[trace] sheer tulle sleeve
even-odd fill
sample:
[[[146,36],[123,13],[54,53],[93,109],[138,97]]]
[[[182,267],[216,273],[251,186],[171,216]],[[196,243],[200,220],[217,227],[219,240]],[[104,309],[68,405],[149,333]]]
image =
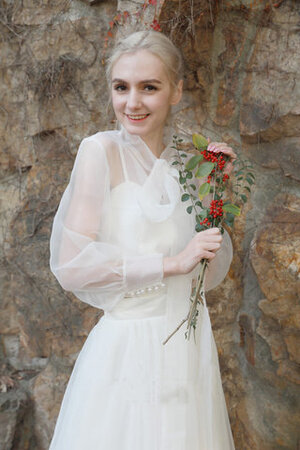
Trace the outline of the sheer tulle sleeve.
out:
[[[106,149],[93,136],[83,140],[79,148],[69,183],[63,195],[57,212],[54,219],[50,243],[50,268],[63,288],[74,293],[79,299],[99,308],[109,310],[113,308],[116,303],[122,299],[125,292],[162,281],[163,275],[163,254],[157,254],[141,256],[126,255],[121,248],[109,242],[110,175],[110,169],[106,155]]]
[[[233,254],[232,243],[229,235],[226,230],[224,230],[223,239],[221,247],[216,254],[215,258],[209,263],[206,273],[205,280],[205,290],[207,291],[212,289],[216,287],[223,281],[227,274],[232,260]]]

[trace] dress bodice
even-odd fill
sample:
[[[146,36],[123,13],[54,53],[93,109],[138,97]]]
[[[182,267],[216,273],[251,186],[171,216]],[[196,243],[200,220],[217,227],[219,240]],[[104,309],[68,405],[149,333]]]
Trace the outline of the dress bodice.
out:
[[[180,200],[180,191],[173,185],[177,192],[176,200],[172,195],[162,191],[158,202],[154,209],[155,193],[155,185],[150,188],[130,181],[126,181],[114,187],[111,191],[110,226],[110,239],[112,243],[123,248],[125,253],[129,254],[150,255],[154,253],[161,253],[165,256],[169,256],[178,252],[192,236],[193,230],[192,222],[186,212],[184,206]],[[148,289],[138,290],[136,295],[125,295],[124,301],[120,302],[109,312],[109,316],[120,319],[153,317],[165,314],[166,308],[166,293],[165,282],[157,286],[152,286]],[[145,210],[145,206],[150,204],[153,208],[151,217],[151,207]],[[165,176],[170,176],[169,170],[166,166]],[[175,204],[171,205],[170,196]],[[175,178],[173,183],[179,183]]]
[[[126,181],[112,189],[111,196],[111,214],[110,218],[111,224],[111,241],[116,244],[122,246],[127,252],[142,255],[156,253],[162,253],[166,256],[170,255],[173,247],[179,238],[180,228],[180,224],[185,223],[183,219],[187,219],[186,214],[182,209],[180,204],[176,205],[171,215],[159,222],[153,222],[144,214],[142,202],[143,187],[134,182]]]

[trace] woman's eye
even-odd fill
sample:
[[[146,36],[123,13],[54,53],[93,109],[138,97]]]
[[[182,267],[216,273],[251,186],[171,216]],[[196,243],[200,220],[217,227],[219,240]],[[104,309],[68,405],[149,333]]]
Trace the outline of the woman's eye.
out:
[[[122,91],[126,90],[126,86],[124,85],[115,85],[114,88],[114,90],[118,91]]]
[[[154,86],[152,85],[151,85],[147,85],[143,88],[148,91],[154,91],[158,89]]]

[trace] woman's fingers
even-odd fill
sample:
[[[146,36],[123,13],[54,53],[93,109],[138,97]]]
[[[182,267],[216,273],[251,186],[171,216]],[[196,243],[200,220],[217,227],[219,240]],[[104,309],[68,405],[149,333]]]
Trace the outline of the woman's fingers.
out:
[[[230,157],[230,161],[227,162],[224,169],[224,173],[229,174],[232,172],[233,168],[233,162],[236,160],[237,156],[233,149],[223,142],[210,142],[207,148],[210,151],[217,153],[221,152]]]
[[[220,249],[223,238],[218,227],[214,227],[200,232],[195,235],[182,252],[175,256],[175,260],[177,261],[178,273],[189,273],[203,258],[208,260],[212,260],[215,256],[218,250]]]
[[[222,237],[222,236],[218,228],[214,227],[214,228],[209,229],[199,233],[195,236],[197,247],[200,253],[201,250],[206,251],[210,251],[215,252],[221,247]]]
[[[204,249],[206,251],[211,251],[215,252],[220,249],[221,245],[221,243],[217,242],[206,242],[205,246],[199,245],[199,250]]]
[[[237,156],[231,147],[227,144],[223,142],[210,142],[207,148],[207,150],[212,151],[217,153],[221,152],[225,154],[226,154],[232,158],[232,160],[236,159]]]
[[[215,227],[197,233],[196,238],[200,240],[217,240],[218,242],[222,241],[222,236],[220,231],[219,228]]]
[[[218,227],[214,227],[210,228],[206,230],[200,232],[199,234],[220,234],[220,231]]]
[[[216,255],[216,253],[214,252],[204,251],[202,256],[201,259],[203,258],[206,259],[210,260],[214,258]]]

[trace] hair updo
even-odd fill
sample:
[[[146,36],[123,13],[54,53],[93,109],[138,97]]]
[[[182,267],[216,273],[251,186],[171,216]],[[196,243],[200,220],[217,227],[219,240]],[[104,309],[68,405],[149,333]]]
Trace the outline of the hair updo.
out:
[[[147,50],[159,58],[163,63],[165,65],[167,74],[173,87],[175,87],[182,78],[183,65],[181,53],[168,37],[161,33],[156,31],[139,31],[131,34],[124,39],[118,41],[107,63],[106,75],[108,84],[111,87],[111,79],[113,66],[123,54],[133,53],[140,50]]]

